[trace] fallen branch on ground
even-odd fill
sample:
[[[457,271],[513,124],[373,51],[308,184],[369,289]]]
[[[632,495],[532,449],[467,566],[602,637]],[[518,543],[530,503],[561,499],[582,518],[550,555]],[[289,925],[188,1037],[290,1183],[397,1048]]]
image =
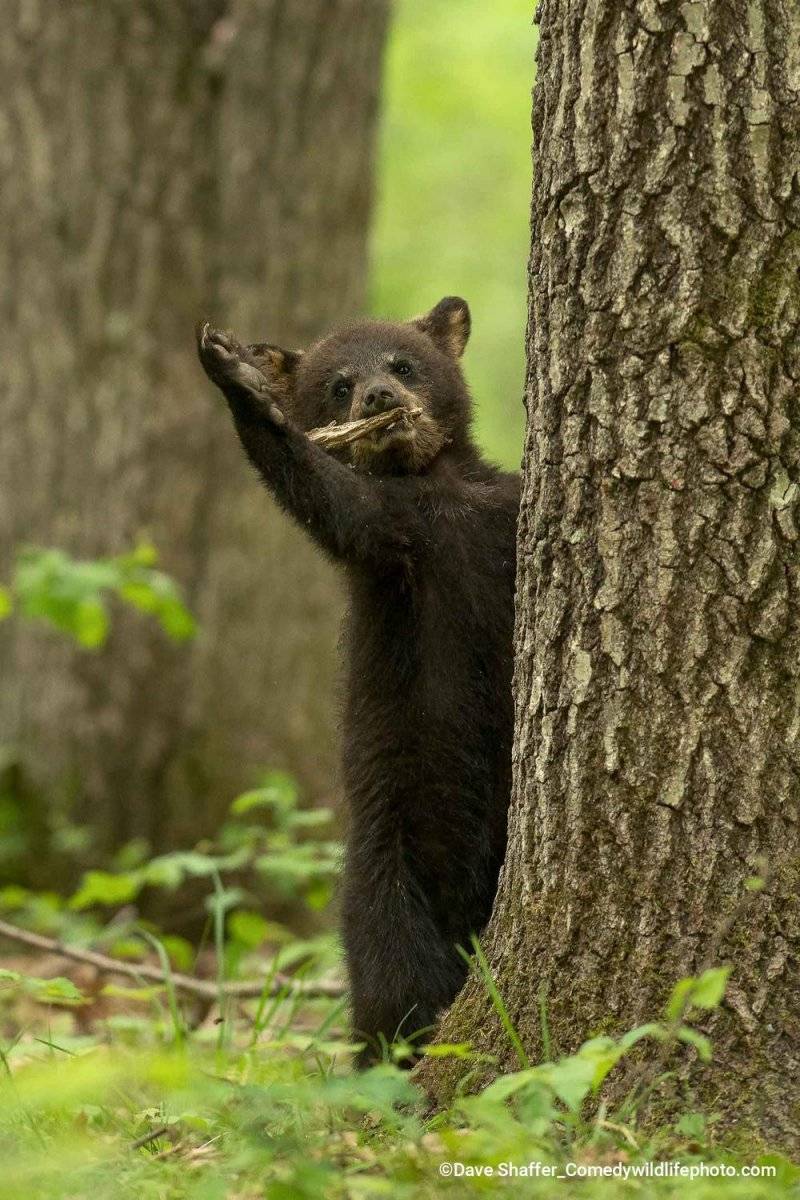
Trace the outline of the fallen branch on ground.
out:
[[[226,998],[243,999],[260,997],[265,989],[265,981],[246,981],[226,983],[221,988],[216,982],[199,979],[179,972],[170,972],[169,977],[160,969],[149,964],[127,962],[93,951],[70,946],[56,940],[29,931],[0,920],[0,936],[21,944],[92,966],[104,973],[122,974],[141,982],[143,980],[165,985],[168,978],[177,989],[213,1002],[223,993]],[[271,980],[268,994],[275,995],[285,990],[294,996],[313,998],[327,997],[338,998],[344,994],[344,985],[334,981],[299,981],[278,972]]]
[[[377,415],[341,424],[332,424],[309,431],[307,437],[327,450],[342,448],[370,435],[375,432],[387,428],[399,422],[408,429],[422,413],[422,409],[394,408]]]

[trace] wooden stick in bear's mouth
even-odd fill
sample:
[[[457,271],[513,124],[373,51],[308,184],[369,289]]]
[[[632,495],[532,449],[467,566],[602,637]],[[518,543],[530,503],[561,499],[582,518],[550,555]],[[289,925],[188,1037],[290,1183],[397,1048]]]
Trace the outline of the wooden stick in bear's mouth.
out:
[[[307,437],[327,450],[344,447],[381,430],[387,430],[398,424],[408,428],[418,419],[422,412],[421,408],[396,407],[385,412],[369,417],[340,424],[335,423],[309,431]]]

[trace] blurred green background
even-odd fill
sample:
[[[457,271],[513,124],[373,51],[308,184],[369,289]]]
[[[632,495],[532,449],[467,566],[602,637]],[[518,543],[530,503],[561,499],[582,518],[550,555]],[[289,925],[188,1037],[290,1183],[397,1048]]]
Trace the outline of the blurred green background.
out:
[[[531,0],[460,0],[398,0],[388,43],[377,181],[377,206],[373,228],[370,303],[373,313],[402,319],[427,309],[445,294],[459,294],[469,301],[473,318],[472,338],[464,359],[476,404],[476,431],[481,444],[493,460],[512,468],[519,467],[524,423],[523,392],[531,160],[530,111],[531,72],[536,34]]]

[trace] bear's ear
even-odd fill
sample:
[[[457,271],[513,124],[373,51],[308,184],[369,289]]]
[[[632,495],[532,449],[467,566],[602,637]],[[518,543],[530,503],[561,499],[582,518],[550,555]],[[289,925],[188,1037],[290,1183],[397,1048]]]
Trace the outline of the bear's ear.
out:
[[[411,324],[429,336],[444,351],[455,358],[462,356],[469,337],[471,326],[470,310],[465,300],[458,297],[445,297],[424,316],[414,319]]]
[[[283,402],[290,401],[294,393],[296,371],[302,357],[302,351],[290,351],[268,343],[259,343],[246,346],[246,353],[268,380],[274,390],[276,399]]]

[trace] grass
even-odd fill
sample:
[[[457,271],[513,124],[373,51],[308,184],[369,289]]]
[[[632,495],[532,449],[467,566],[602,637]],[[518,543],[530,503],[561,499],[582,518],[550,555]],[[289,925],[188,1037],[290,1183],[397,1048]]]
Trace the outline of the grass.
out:
[[[80,1032],[75,1004],[30,1006],[30,988],[2,992],[5,1039],[0,1046],[0,1200],[79,1200],[103,1196],[103,1200],[223,1200],[391,1197],[480,1196],[499,1186],[508,1197],[572,1195],[569,1179],[580,1178],[580,1196],[621,1197],[800,1197],[800,1169],[774,1155],[756,1161],[774,1172],[767,1178],[743,1177],[737,1172],[752,1165],[714,1142],[714,1115],[686,1112],[676,1123],[645,1134],[636,1127],[635,1114],[626,1119],[585,1103],[626,1050],[651,1038],[651,1026],[618,1040],[593,1038],[576,1055],[502,1076],[478,1094],[460,1096],[447,1111],[431,1114],[412,1077],[388,1061],[360,1075],[350,1072],[343,1000],[278,997],[228,1014],[224,1042],[218,1037],[220,1014],[215,1008],[179,1041],[174,1034],[188,1022],[176,1019],[169,993],[155,1009],[130,1004],[92,1022],[91,1033]],[[620,1177],[625,1170],[676,1171],[676,1161],[683,1171],[707,1172],[703,1177]],[[468,1073],[474,1059],[466,1047],[438,1047],[432,1052],[457,1056]]]

